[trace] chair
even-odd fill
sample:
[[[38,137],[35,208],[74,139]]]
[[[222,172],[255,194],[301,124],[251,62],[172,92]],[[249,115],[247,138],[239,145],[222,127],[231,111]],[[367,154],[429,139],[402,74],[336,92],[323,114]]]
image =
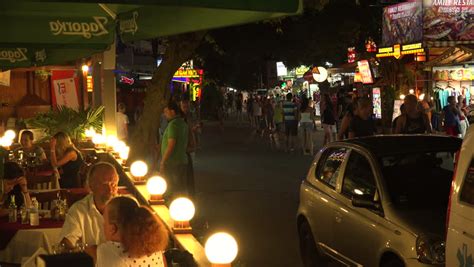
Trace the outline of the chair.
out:
[[[28,175],[27,178],[28,188],[31,189],[52,189],[56,184],[55,178],[56,180],[56,178],[54,174],[53,175],[43,176],[32,175]]]
[[[50,191],[36,192],[32,192],[30,193],[30,197],[36,197],[37,200],[39,204],[39,208],[43,210],[50,210],[53,208],[53,204],[54,200],[58,199],[58,192],[62,200],[63,199],[65,198],[65,191],[63,190],[52,190]]]

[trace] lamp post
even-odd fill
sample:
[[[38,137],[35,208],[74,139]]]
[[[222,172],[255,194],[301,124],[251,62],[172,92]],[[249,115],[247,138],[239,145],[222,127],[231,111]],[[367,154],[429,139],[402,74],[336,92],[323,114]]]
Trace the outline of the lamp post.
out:
[[[206,242],[205,245],[205,252],[206,256],[211,263],[213,267],[231,267],[231,263],[236,257],[238,253],[238,247],[237,243],[233,237],[229,234],[224,232],[214,233]]]
[[[164,200],[163,195],[166,192],[167,186],[166,180],[160,176],[154,176],[147,180],[147,189],[150,195],[149,203],[152,205],[159,205],[164,204]]]
[[[10,140],[14,140],[16,136],[16,134],[14,130],[8,130],[4,133],[4,137],[10,139]]]
[[[133,182],[136,184],[145,184],[144,178],[148,172],[148,167],[146,163],[142,161],[136,161],[131,164],[130,169],[131,173],[134,178],[135,181]]]
[[[195,208],[193,202],[187,198],[182,197],[174,200],[169,207],[170,215],[174,222],[173,231],[176,234],[188,234],[192,233],[192,229],[189,222],[194,216],[195,212]]]

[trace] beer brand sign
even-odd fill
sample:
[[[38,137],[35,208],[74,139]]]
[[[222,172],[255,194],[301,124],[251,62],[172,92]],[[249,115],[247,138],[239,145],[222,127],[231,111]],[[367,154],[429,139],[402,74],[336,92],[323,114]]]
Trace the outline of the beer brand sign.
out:
[[[50,31],[53,35],[80,36],[84,37],[86,39],[90,39],[94,37],[110,34],[106,27],[108,20],[106,17],[101,17],[93,16],[92,21],[86,22],[63,21],[59,20],[49,22]]]
[[[10,49],[6,49],[0,50],[0,61],[8,61],[12,63],[26,61],[28,60],[27,54],[28,50],[27,48],[12,48]]]
[[[131,33],[133,36],[138,30],[138,23],[137,25],[138,12],[136,11],[132,13],[132,17],[130,18],[125,19],[121,19],[119,23],[119,27],[120,33]]]

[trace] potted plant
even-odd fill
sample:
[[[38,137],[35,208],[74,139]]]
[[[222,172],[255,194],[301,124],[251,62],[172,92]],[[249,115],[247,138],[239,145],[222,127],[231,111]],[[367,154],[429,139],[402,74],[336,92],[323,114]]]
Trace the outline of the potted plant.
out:
[[[103,106],[93,107],[83,110],[77,110],[64,106],[60,106],[55,110],[40,114],[33,118],[26,120],[26,125],[30,128],[34,128],[43,129],[47,135],[46,137],[50,137],[60,131],[67,133],[74,141],[78,142],[84,138],[85,130],[91,127],[100,132],[102,129],[104,108]]]

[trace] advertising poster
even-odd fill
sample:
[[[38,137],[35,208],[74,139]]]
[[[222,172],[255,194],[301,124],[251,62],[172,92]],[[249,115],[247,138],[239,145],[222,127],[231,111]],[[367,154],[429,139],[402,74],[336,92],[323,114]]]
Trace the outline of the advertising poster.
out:
[[[424,18],[424,40],[429,41],[452,41],[456,42],[469,43],[469,41],[474,41],[474,0],[423,0]]]
[[[404,44],[421,42],[423,38],[423,17],[422,4],[421,0],[415,0],[385,7],[383,13],[383,37],[382,35],[383,46],[391,46],[395,44]]]
[[[53,70],[52,73],[51,78],[53,94],[52,93],[53,106],[64,106],[78,110],[79,108],[78,93],[77,95],[78,82],[77,78],[75,74],[75,70]]]
[[[373,114],[374,114],[376,119],[381,119],[382,117],[382,110],[381,93],[381,89],[379,88],[374,88],[372,89],[373,103]]]
[[[361,81],[364,84],[369,84],[373,83],[373,79],[370,68],[369,62],[366,60],[360,60],[362,61],[358,61],[358,65]]]
[[[0,70],[0,84],[1,86],[5,86],[9,87],[10,86],[10,82],[11,72],[10,70],[2,72]]]

